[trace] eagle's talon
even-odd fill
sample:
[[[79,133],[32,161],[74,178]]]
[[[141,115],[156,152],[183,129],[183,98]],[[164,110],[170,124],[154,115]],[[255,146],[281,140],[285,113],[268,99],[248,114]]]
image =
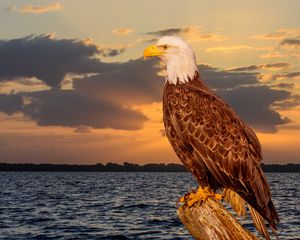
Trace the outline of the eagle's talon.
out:
[[[222,200],[224,196],[222,194],[218,194],[212,191],[207,187],[204,188],[200,187],[199,187],[197,191],[193,190],[193,191],[186,194],[182,197],[179,200],[179,202],[186,204],[189,208],[197,203],[201,204],[200,205],[205,202],[208,198],[212,198],[218,201]]]
[[[219,201],[223,200],[224,196],[222,194],[218,194],[216,192],[214,198]]]

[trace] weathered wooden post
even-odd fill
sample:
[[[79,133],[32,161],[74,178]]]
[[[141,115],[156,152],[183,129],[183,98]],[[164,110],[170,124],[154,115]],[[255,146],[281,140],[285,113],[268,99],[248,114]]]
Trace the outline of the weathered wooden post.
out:
[[[209,197],[205,202],[201,203],[197,203],[192,206],[187,206],[186,202],[184,205],[178,207],[177,213],[181,221],[195,239],[202,240],[257,240],[256,236],[241,226],[241,225],[224,207],[221,203]]]

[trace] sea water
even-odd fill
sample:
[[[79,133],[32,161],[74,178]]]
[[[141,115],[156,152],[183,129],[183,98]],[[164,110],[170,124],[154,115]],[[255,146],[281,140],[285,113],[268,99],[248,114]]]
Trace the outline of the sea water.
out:
[[[0,172],[0,239],[104,239],[192,239],[179,220],[176,214],[176,203],[179,197],[197,186],[195,181],[190,173],[144,173],[72,172]],[[280,222],[278,229],[280,239],[300,239],[300,211],[299,206],[300,173],[266,173],[272,192],[272,198],[280,216]],[[255,231],[250,219],[240,221],[252,231]]]

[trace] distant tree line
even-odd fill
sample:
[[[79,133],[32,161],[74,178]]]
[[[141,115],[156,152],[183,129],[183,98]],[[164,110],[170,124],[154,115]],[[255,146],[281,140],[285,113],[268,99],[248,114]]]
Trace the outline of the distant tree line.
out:
[[[121,165],[119,164],[111,163],[103,164],[99,163],[95,165],[88,165],[54,164],[43,164],[21,163],[0,163],[0,171],[43,171],[64,172],[62,171],[75,172],[185,172],[186,168],[180,164],[169,163],[171,164],[147,164],[143,165],[128,163],[126,162]],[[289,163],[284,165],[276,164],[260,164],[265,172],[300,172],[300,164],[293,164]]]

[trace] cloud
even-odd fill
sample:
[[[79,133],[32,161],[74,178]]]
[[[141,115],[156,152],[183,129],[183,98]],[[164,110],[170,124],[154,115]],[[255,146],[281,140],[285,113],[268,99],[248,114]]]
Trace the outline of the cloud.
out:
[[[300,46],[300,36],[296,37],[298,38],[289,38],[282,40],[280,44],[282,47],[290,49],[291,47],[292,49],[299,48]]]
[[[281,82],[283,83],[274,84],[272,85],[273,89],[275,86],[275,88],[284,89],[291,89],[296,85],[293,83],[285,83]]]
[[[277,30],[277,32],[265,34],[261,34],[252,36],[250,38],[254,39],[263,40],[278,40],[282,39],[285,35],[285,33],[283,32],[278,32]]]
[[[22,112],[25,116],[43,126],[50,126],[54,125],[70,127],[74,127],[82,125],[89,126],[93,128],[108,128],[132,130],[139,129],[147,119],[143,114],[130,108],[122,99],[113,101],[104,98],[108,95],[104,90],[109,90],[108,94],[113,94],[115,91],[111,85],[111,89],[104,88],[97,93],[97,98],[82,89],[64,90],[59,90],[60,85],[67,75],[71,78],[72,74],[77,76],[70,80],[76,81],[79,75],[92,73],[105,75],[105,72],[111,72],[112,76],[117,75],[121,68],[122,64],[116,63],[103,63],[93,55],[114,55],[113,49],[101,48],[90,41],[81,41],[66,39],[58,40],[48,35],[35,37],[31,36],[23,38],[10,40],[0,41],[0,81],[24,81],[24,78],[30,78],[34,77],[41,80],[54,89],[43,91],[39,90],[31,93],[23,93],[7,95],[1,95],[4,105],[0,105],[0,110],[8,114],[16,112]],[[128,74],[128,90],[131,83],[129,77],[135,69],[132,67]],[[16,99],[21,99],[27,97],[27,103]],[[155,71],[153,70],[149,76],[155,76]],[[124,89],[115,89],[129,94]],[[142,76],[138,79],[141,83]],[[137,86],[139,81],[135,80]],[[126,66],[131,66],[129,62]],[[124,80],[120,75],[120,80]]]
[[[94,42],[91,38],[87,38],[80,42],[87,46],[97,47],[97,53],[99,56],[106,57],[113,57],[118,55],[122,53],[129,48],[133,46],[132,44],[105,44],[107,45],[102,44],[98,44]]]
[[[225,70],[221,70],[207,65],[201,64],[203,65],[199,65],[199,68],[200,74],[202,78],[210,88],[215,89],[229,89],[233,88],[237,86],[246,85],[251,85],[256,84],[258,83],[257,74],[255,73],[249,73],[233,72]]]
[[[21,13],[25,13],[42,14],[48,12],[59,11],[63,9],[63,4],[61,3],[51,3],[53,4],[43,5],[35,5],[37,6],[30,5],[26,5],[19,8],[18,8],[15,6],[11,6],[6,9],[8,11],[15,11]]]
[[[128,130],[136,130],[142,128],[143,124],[147,119],[142,113],[123,106],[119,104],[100,99],[95,99],[74,90],[60,90],[47,90],[28,93],[22,93],[6,95],[0,93],[0,98],[1,102],[0,107],[0,111],[10,114],[17,112],[21,112],[29,119],[36,121],[39,126],[55,126],[72,127],[76,128],[83,125],[93,128],[110,128]]]
[[[249,50],[253,49],[253,47],[248,45],[235,45],[231,46],[222,46],[206,48],[205,51],[208,52],[216,52],[227,53],[238,50]]]
[[[5,81],[9,79],[25,77],[29,78],[34,77],[41,80],[51,87],[59,87],[65,76],[69,73],[81,74],[86,73],[100,72],[107,70],[113,66],[113,64],[105,64],[93,56],[97,54],[104,56],[114,56],[125,50],[112,49],[98,49],[97,45],[71,39],[56,39],[51,35],[41,35],[39,36],[28,36],[23,38],[8,40],[0,40],[0,64],[1,68],[0,75],[0,81]]]
[[[92,131],[90,127],[84,125],[81,125],[77,126],[74,130],[75,133],[80,133],[87,134],[92,133]]]
[[[219,90],[218,92],[237,112],[243,119],[253,127],[258,130],[264,132],[276,132],[276,126],[285,124],[291,121],[288,118],[282,117],[279,112],[278,112],[271,108],[273,104],[278,101],[283,101],[289,98],[291,93],[289,91],[281,90],[277,90],[271,89],[266,86],[240,86],[228,91],[229,90]]]
[[[282,116],[276,109],[283,108],[283,106],[288,105],[292,107],[300,105],[297,101],[295,101],[290,90],[287,85],[280,87],[286,87],[285,90],[279,89],[274,89],[270,86],[262,85],[259,81],[259,76],[257,73],[247,72],[239,72],[222,70],[205,65],[200,65],[199,67],[202,78],[209,87],[214,89],[239,115],[242,119],[258,131],[263,132],[276,132],[278,126],[286,124],[291,121],[287,118]]]
[[[131,44],[111,44],[109,45],[97,45],[99,54],[103,56],[104,57],[113,57],[119,55],[132,46]]]
[[[13,6],[10,6],[4,9],[4,11],[10,12],[17,11],[17,7],[15,5],[11,5]]]
[[[272,63],[272,64],[254,65],[247,66],[245,67],[241,67],[237,68],[229,69],[229,71],[234,71],[238,72],[243,71],[248,71],[265,70],[272,70],[270,71],[276,70],[274,71],[282,70],[286,70],[291,68],[291,64],[287,63]]]
[[[291,72],[287,73],[283,73],[274,75],[272,75],[272,79],[274,80],[283,79],[289,79],[300,80],[300,72]]]
[[[284,125],[279,127],[281,128],[279,129],[285,129],[297,131],[300,131],[300,125]]]
[[[274,107],[278,110],[284,110],[282,111],[290,110],[295,107],[300,106],[300,94],[294,94],[289,97],[289,98],[284,101],[282,101],[274,103]]]
[[[280,70],[287,70],[293,68],[291,64],[287,63],[275,63],[273,64],[266,64],[262,66],[262,69],[271,70],[279,71]]]
[[[0,41],[0,81],[5,81],[9,79],[28,78],[34,77],[40,79],[52,87],[52,90],[37,90],[33,92],[20,92],[16,94],[0,95],[0,111],[10,114],[21,112],[29,119],[33,120],[42,126],[60,126],[76,128],[80,126],[86,126],[92,128],[108,128],[134,130],[142,128],[147,118],[134,107],[155,102],[161,102],[164,83],[164,77],[156,75],[159,70],[159,63],[157,59],[144,60],[141,58],[121,63],[104,63],[94,57],[100,52],[99,47],[91,41],[83,41],[64,39],[60,40],[47,36],[40,36]],[[262,86],[258,78],[258,73],[223,70],[206,65],[199,65],[200,74],[209,87],[213,88],[229,102],[241,116],[245,120],[261,131],[275,131],[277,126],[284,124],[289,121],[281,116],[272,106],[279,101],[284,103],[290,96],[290,89],[280,90],[272,89],[271,86]],[[58,88],[65,77],[73,83],[73,88],[67,90]],[[265,65],[261,68],[287,67],[283,62],[279,65]],[[297,73],[290,73],[289,77],[297,77]]]
[[[255,86],[259,84],[257,73],[232,72],[215,68],[207,65],[199,65],[200,74],[208,86],[216,90],[218,94],[223,95],[243,119],[260,131],[268,132],[272,132],[276,131],[276,126],[287,123],[288,119],[284,118],[275,110],[271,108],[275,101],[283,101],[289,97],[289,91],[281,91],[272,89],[267,86]],[[164,80],[153,73],[157,70],[157,61],[153,59],[146,61],[140,59],[136,59],[120,65],[118,71],[114,71],[83,78],[74,81],[74,88],[78,91],[84,94],[89,94],[92,98],[97,98],[101,97],[112,102],[116,101],[120,101],[127,105],[138,104],[145,104],[153,102],[160,102],[162,97],[163,85]],[[252,105],[252,100],[255,96],[259,101]],[[254,117],[259,113],[260,117]],[[243,99],[246,95],[248,99]]]
[[[87,94],[96,98],[103,98],[113,102],[121,102],[128,105],[149,103],[157,101],[161,101],[163,85],[165,80],[157,75],[158,65],[158,60],[153,58],[146,61],[141,58],[138,59],[129,61],[116,66],[113,71],[107,71],[107,72],[81,78],[73,82],[73,85],[76,90],[82,93]]]
[[[296,59],[300,60],[300,53],[291,53],[291,56],[296,58]]]
[[[147,37],[142,37],[138,39],[137,39],[136,43],[152,43],[157,42],[158,38],[156,37],[149,36]]]
[[[209,87],[212,88],[238,113],[241,118],[257,130],[261,132],[276,132],[278,126],[288,123],[290,120],[280,115],[280,113],[272,107],[278,106],[290,101],[291,95],[291,91],[287,89],[285,90],[272,89],[271,87],[260,84],[257,73],[245,72],[239,72],[222,70],[205,65],[200,65],[199,67],[202,78]]]
[[[268,49],[267,48],[264,50],[269,50],[271,52],[260,55],[260,58],[266,59],[281,58],[288,58],[292,57],[297,59],[299,57],[297,52],[292,52],[288,53],[279,51],[286,50],[294,51],[300,48],[300,28],[287,28],[285,29],[280,29],[275,32],[266,34],[262,34],[249,37],[258,40],[273,40],[277,42],[278,44],[277,46],[271,47]],[[255,47],[254,50],[256,49]]]
[[[22,110],[23,104],[23,97],[19,95],[11,94],[0,94],[0,111],[6,113],[6,114],[11,115],[18,112]]]
[[[214,52],[226,54],[231,52],[233,51],[244,50],[261,51],[274,51],[274,47],[269,46],[263,47],[252,47],[254,46],[240,44],[240,45],[223,46],[211,47],[205,49],[206,52]]]
[[[127,28],[117,28],[112,30],[112,34],[118,36],[122,36],[127,35],[135,31],[133,30],[135,29]]]
[[[287,37],[294,37],[300,35],[300,29],[298,28],[282,28],[284,29],[279,29],[276,31],[272,33],[262,34],[251,36],[250,38],[254,39],[263,40],[282,40]]]
[[[167,35],[180,35],[187,39],[187,40],[195,42],[196,41],[221,41],[228,40],[229,38],[225,36],[217,34],[210,33],[206,33],[200,28],[196,26],[188,26],[190,27],[175,28],[171,28],[159,30],[160,31],[147,32],[146,35],[150,35],[152,36],[159,37]]]
[[[281,58],[286,58],[290,56],[288,54],[284,54],[277,52],[271,52],[269,53],[268,53],[260,55],[260,58],[265,59]]]
[[[96,128],[109,128],[131,130],[136,130],[142,128],[143,124],[147,119],[142,113],[126,108],[121,105],[104,100],[90,98],[89,96],[80,94],[77,91],[59,90],[57,91],[48,91],[38,92],[30,94],[32,100],[31,104],[26,105],[25,114],[36,120],[39,125],[49,126],[50,125],[55,125],[73,127],[80,125],[84,125]]]
[[[13,92],[13,93],[25,91],[29,92],[41,90],[50,89],[50,87],[48,86],[43,82],[35,78],[17,78],[19,79],[14,79],[7,81],[0,81],[0,93],[9,93]]]
[[[147,32],[146,35],[159,36],[172,35],[176,35],[181,33],[182,29],[183,28],[167,28],[169,29],[165,29],[151,32]]]
[[[286,73],[272,74],[259,74],[259,76],[258,76],[261,81],[266,82],[278,80],[300,80],[300,72],[284,72]]]

